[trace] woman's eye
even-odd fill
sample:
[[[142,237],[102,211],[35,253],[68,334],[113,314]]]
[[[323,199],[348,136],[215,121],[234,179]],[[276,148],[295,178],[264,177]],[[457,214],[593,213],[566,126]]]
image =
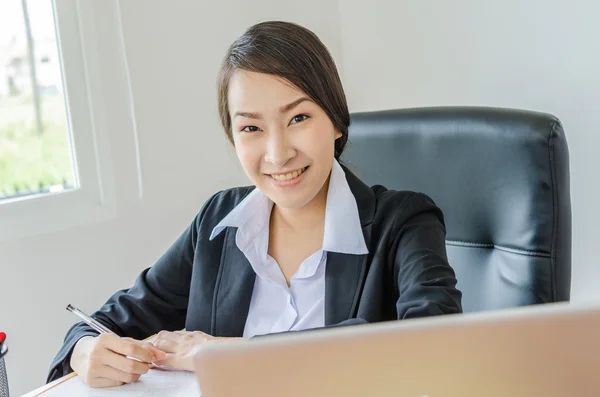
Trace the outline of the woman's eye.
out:
[[[246,126],[240,131],[249,132],[255,132],[259,130],[259,128],[255,126]]]
[[[297,115],[292,118],[291,124],[298,123],[299,123],[309,118],[309,116],[304,114],[299,114],[301,115]]]

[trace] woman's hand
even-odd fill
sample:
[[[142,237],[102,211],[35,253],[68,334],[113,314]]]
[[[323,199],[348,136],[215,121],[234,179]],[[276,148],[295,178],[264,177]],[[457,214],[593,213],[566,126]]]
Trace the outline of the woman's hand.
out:
[[[91,387],[109,387],[116,386],[137,381],[141,375],[147,373],[153,361],[167,357],[165,353],[155,348],[151,343],[139,341],[129,338],[123,338],[110,334],[102,334],[96,337],[87,336],[79,340],[75,346],[70,361],[70,365],[80,378]],[[133,358],[140,360],[136,362]]]
[[[160,331],[152,344],[157,348],[167,353],[166,358],[155,361],[155,365],[167,365],[179,369],[190,371],[194,371],[194,357],[196,352],[203,346],[210,343],[218,343],[230,341],[238,341],[245,340],[245,338],[228,338],[214,337],[199,331],[189,332],[191,331],[174,331],[176,332]]]

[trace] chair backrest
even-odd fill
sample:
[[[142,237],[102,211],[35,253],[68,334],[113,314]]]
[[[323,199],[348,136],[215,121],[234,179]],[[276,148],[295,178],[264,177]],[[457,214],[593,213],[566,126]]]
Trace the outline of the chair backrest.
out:
[[[450,263],[457,273],[458,287],[463,291],[463,307],[467,312],[569,300],[571,272],[571,214],[568,147],[560,121],[551,115],[521,110],[475,107],[440,107],[353,113],[349,135],[349,143],[341,160],[366,183],[383,185],[389,189],[418,191],[429,195],[443,211],[447,230],[447,250]]]

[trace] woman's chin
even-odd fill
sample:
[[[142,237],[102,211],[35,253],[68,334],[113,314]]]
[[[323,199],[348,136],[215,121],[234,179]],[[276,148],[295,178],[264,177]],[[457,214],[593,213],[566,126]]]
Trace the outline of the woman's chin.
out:
[[[265,190],[261,189],[262,192],[269,197],[270,200],[277,206],[281,208],[290,209],[298,209],[304,207],[315,195],[308,194],[304,191],[296,191],[294,192],[271,189]]]

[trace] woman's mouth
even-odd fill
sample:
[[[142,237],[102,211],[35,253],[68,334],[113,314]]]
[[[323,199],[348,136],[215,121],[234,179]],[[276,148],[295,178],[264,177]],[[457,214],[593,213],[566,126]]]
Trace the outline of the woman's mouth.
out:
[[[296,178],[302,174],[308,167],[304,167],[286,174],[271,174],[270,176],[274,179],[278,181],[285,181],[292,180]]]
[[[283,174],[270,174],[271,179],[275,186],[280,187],[291,187],[296,185],[301,182],[303,178],[305,173],[309,167],[308,166]]]

